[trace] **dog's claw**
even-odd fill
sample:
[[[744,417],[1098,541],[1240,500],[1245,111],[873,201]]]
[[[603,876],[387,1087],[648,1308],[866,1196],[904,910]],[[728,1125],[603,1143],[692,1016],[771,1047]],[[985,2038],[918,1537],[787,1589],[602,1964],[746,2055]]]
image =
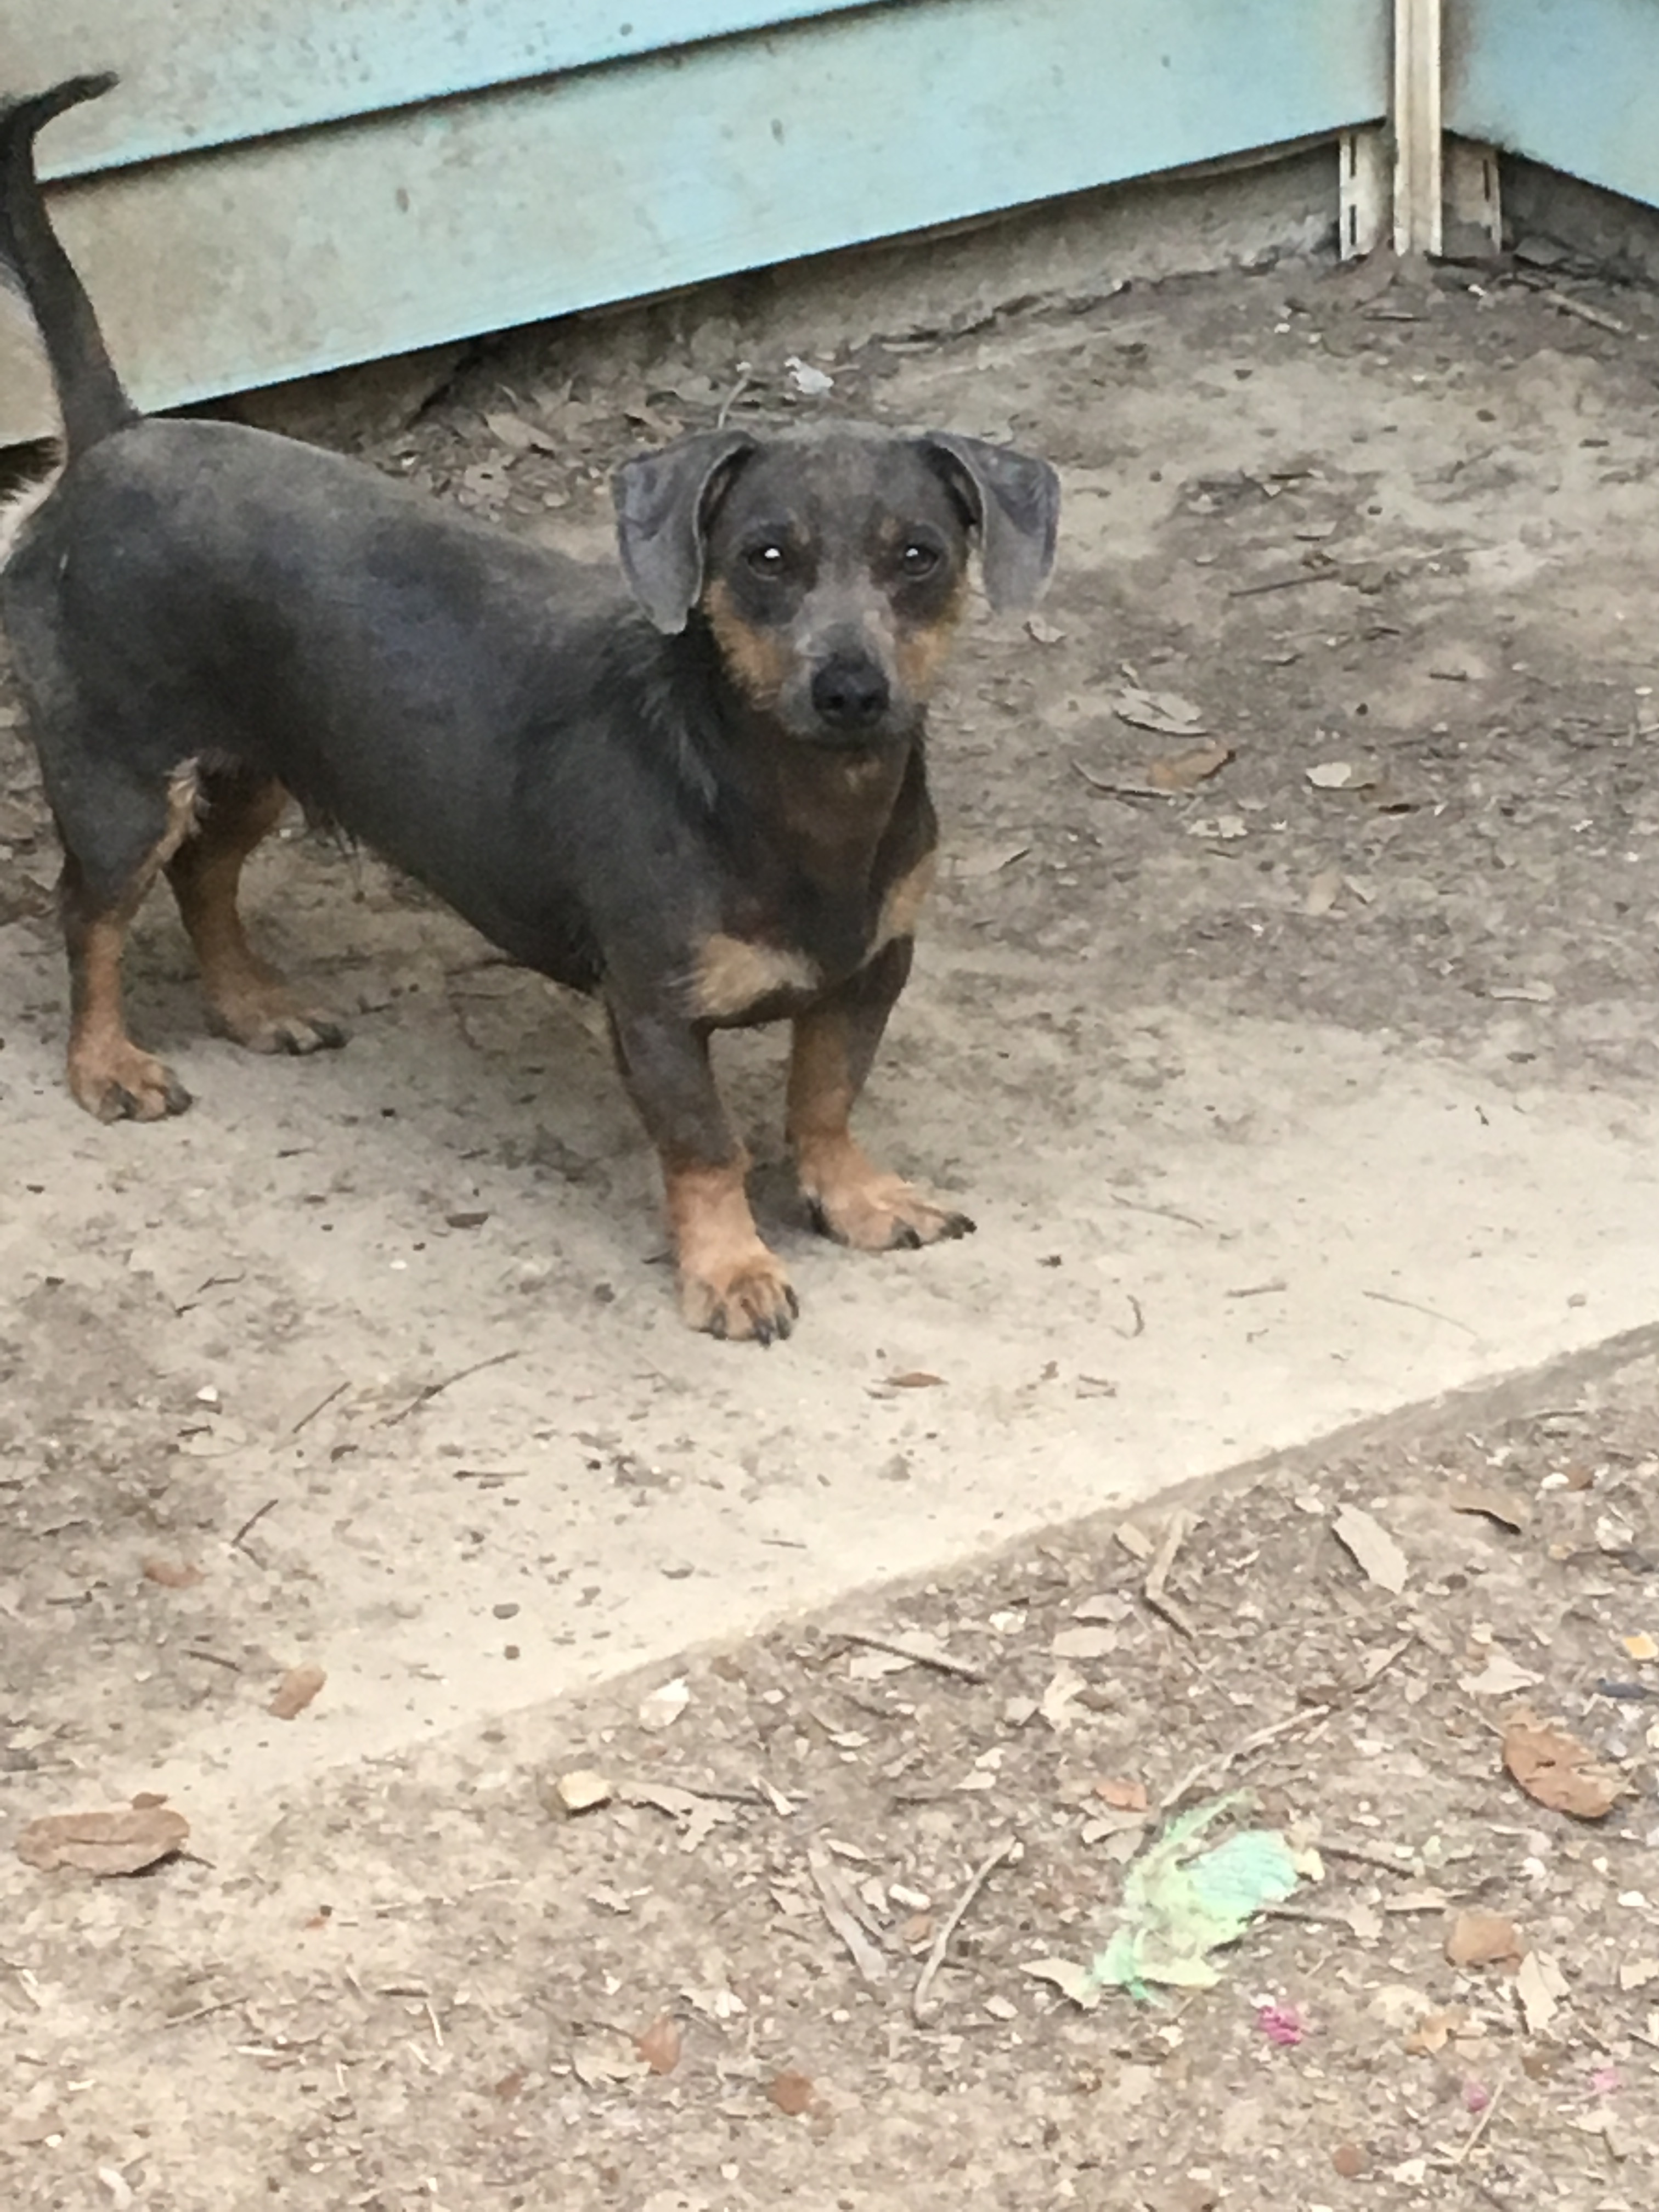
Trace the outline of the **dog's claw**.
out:
[[[754,1255],[715,1273],[682,1275],[680,1291],[682,1314],[688,1323],[722,1341],[750,1341],[764,1349],[788,1337],[799,1309],[796,1297],[775,1256],[762,1245]]]

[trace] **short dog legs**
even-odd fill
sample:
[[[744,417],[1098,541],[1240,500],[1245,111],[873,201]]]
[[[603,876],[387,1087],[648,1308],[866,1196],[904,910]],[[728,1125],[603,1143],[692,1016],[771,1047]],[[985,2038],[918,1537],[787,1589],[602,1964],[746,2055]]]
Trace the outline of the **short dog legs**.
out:
[[[279,783],[228,770],[207,774],[202,781],[202,817],[198,830],[166,862],[168,878],[200,965],[204,987],[216,1026],[234,1041],[256,1052],[304,1054],[343,1044],[345,1035],[338,1024],[305,1006],[278,972],[253,952],[247,941],[236,901],[244,862],[280,818],[287,797]]]
[[[196,793],[194,778],[186,774],[175,777],[162,796],[137,798],[125,817],[133,833],[123,862],[100,865],[94,874],[65,838],[65,857],[59,883],[60,911],[70,974],[71,1027],[68,1054],[68,1081],[77,1103],[100,1121],[156,1120],[186,1109],[190,1096],[162,1061],[137,1047],[127,1033],[122,997],[121,962],[127,929],[148,889],[192,827]]]
[[[895,1175],[877,1170],[850,1133],[850,1112],[862,1088],[890,1012],[908,974],[913,948],[908,939],[896,940],[849,981],[795,1019],[787,1094],[787,1128],[802,1190],[821,1228],[842,1243],[869,1251],[922,1245],[971,1232],[974,1222]]]
[[[661,1159],[678,1267],[681,1312],[690,1325],[722,1338],[754,1340],[764,1346],[789,1335],[799,1305],[782,1265],[759,1237],[744,1189],[749,1159],[729,1122],[714,1080],[707,1034],[674,1016],[635,1014],[613,1005],[610,1010],[613,1040],[623,1078]]]

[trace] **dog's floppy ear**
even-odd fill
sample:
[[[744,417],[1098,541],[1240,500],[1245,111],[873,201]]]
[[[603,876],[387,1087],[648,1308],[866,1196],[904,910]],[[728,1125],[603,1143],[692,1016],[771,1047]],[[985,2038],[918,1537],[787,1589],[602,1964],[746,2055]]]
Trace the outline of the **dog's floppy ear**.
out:
[[[611,478],[621,556],[634,595],[658,629],[669,633],[681,632],[702,592],[706,524],[713,490],[737,459],[755,447],[755,439],[744,430],[719,429],[687,434],[665,448],[623,461]]]
[[[1060,505],[1060,480],[1048,463],[1011,448],[950,433],[933,433],[921,441],[926,453],[963,501],[979,537],[985,592],[993,609],[1022,611],[1036,604],[1054,564]]]

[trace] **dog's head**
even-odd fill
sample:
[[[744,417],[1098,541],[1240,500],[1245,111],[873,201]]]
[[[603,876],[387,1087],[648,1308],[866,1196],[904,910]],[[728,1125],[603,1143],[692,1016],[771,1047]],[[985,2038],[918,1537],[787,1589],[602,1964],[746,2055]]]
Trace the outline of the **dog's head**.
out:
[[[708,624],[732,680],[755,707],[793,737],[819,745],[864,750],[906,741],[915,734],[963,603],[970,549],[978,546],[986,593],[994,609],[1034,605],[1052,568],[1059,505],[1058,479],[1046,462],[973,439],[939,432],[912,438],[839,428],[761,441],[740,429],[702,432],[622,465],[614,482],[623,562],[637,599],[660,630],[679,632],[696,609]]]

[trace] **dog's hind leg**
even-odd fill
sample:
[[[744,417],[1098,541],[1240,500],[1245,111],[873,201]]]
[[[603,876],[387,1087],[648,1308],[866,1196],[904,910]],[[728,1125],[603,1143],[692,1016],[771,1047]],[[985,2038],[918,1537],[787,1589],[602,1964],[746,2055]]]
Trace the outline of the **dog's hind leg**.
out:
[[[115,814],[105,805],[105,819],[118,819],[125,833],[118,856],[109,845],[91,857],[72,836],[64,834],[65,856],[59,884],[60,910],[70,968],[72,1019],[67,1062],[69,1085],[77,1101],[100,1121],[155,1120],[185,1110],[190,1097],[164,1062],[138,1048],[127,1032],[122,1000],[121,963],[126,932],[149,888],[193,829],[197,792],[194,771],[183,769],[164,789],[128,793],[130,804]]]
[[[216,1027],[243,1046],[258,1052],[303,1054],[343,1044],[345,1034],[337,1024],[305,1006],[278,971],[258,957],[248,944],[237,903],[244,862],[280,818],[287,797],[281,785],[251,770],[225,767],[203,771],[200,828],[167,861],[167,873],[200,965],[206,995]]]

